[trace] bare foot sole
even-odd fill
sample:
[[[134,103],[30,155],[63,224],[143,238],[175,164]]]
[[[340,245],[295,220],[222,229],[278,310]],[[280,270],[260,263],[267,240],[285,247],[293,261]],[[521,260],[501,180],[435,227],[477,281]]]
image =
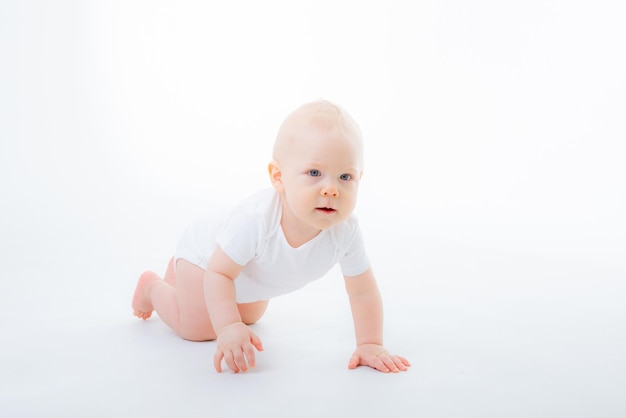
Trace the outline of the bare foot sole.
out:
[[[149,319],[154,309],[146,293],[146,289],[149,284],[156,280],[159,280],[158,276],[153,272],[147,271],[142,274],[139,279],[136,287],[132,302],[133,314],[143,320]]]

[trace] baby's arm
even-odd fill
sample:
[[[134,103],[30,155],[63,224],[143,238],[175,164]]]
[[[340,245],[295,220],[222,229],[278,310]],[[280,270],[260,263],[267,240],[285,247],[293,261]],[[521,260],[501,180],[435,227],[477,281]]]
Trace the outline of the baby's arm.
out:
[[[373,272],[370,268],[358,276],[345,276],[345,284],[350,302],[354,324],[357,347],[349,362],[348,368],[353,369],[360,365],[365,365],[384,372],[391,372],[405,371],[410,365],[409,361],[403,357],[390,354],[383,346],[383,311],[381,298]]]
[[[234,280],[239,274],[242,268],[223,252],[221,248],[217,247],[208,264],[205,274],[205,298],[210,317],[217,336],[217,347],[214,357],[214,365],[217,372],[222,372],[221,361],[225,361],[229,368],[235,372],[244,371],[255,366],[255,349],[263,351],[261,340],[243,323],[237,306]]]

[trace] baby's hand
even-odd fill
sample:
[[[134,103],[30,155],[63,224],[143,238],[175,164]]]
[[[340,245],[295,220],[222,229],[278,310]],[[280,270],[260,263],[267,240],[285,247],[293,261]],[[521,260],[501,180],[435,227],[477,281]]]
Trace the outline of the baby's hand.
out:
[[[227,326],[222,329],[217,338],[217,348],[214,357],[214,366],[217,371],[222,372],[221,364],[223,359],[229,368],[236,373],[248,370],[248,367],[255,367],[255,348],[259,351],[263,351],[262,343],[258,336],[251,331],[249,327],[242,322],[237,322]]]
[[[350,369],[354,369],[360,365],[365,365],[386,373],[391,371],[392,372],[406,371],[410,365],[410,362],[404,357],[390,354],[383,346],[375,344],[362,344],[359,345],[350,359],[348,367]]]

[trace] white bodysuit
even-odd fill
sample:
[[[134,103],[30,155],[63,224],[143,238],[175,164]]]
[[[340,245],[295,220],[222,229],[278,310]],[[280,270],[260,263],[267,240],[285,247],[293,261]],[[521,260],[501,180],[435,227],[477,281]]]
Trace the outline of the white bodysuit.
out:
[[[205,219],[192,224],[184,233],[177,247],[175,259],[182,258],[206,270],[209,259],[217,245],[237,264],[244,266],[235,281],[237,303],[245,303],[269,299],[301,288],[307,284],[322,277],[335,265],[339,262],[343,275],[354,276],[362,273],[370,266],[356,216],[352,215],[344,222],[322,231],[313,239],[297,248],[293,248],[287,241],[280,225],[281,214],[282,210],[279,195],[273,188],[256,193],[245,200],[231,212],[225,213],[217,219]]]

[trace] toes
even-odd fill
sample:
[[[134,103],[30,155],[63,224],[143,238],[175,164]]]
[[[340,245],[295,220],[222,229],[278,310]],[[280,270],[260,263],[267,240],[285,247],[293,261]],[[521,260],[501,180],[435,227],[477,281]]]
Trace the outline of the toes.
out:
[[[133,313],[134,315],[135,316],[141,319],[145,320],[151,317],[152,312],[144,312],[135,310]]]

